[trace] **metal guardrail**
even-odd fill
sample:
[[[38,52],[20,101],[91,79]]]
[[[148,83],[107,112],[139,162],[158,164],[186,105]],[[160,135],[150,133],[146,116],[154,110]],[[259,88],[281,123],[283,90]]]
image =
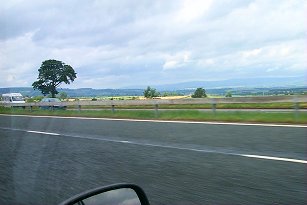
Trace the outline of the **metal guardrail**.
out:
[[[25,103],[8,103],[0,102],[2,106],[13,107],[25,107],[23,108],[29,107],[31,110],[33,106],[34,107],[48,106],[52,107],[57,106],[73,106],[79,109],[83,106],[110,106],[114,112],[115,106],[133,106],[152,105],[157,110],[159,105],[185,105],[192,104],[190,105],[205,104],[211,104],[213,109],[215,109],[217,104],[223,104],[246,103],[266,103],[283,102],[294,103],[294,107],[298,106],[299,103],[303,102],[307,102],[307,95],[302,95],[300,96],[270,96],[248,97],[242,97],[220,98],[200,98],[178,99],[158,99],[136,100],[110,100],[88,101],[83,101],[61,102],[47,102]]]

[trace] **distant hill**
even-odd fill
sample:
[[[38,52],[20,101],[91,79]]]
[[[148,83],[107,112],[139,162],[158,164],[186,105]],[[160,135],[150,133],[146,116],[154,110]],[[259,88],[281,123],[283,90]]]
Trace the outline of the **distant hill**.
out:
[[[276,95],[283,94],[287,95],[298,94],[307,94],[307,86],[303,86],[301,87],[271,87],[249,88],[238,87],[230,88],[232,87],[220,88],[212,88],[206,89],[207,94],[212,95],[217,95],[224,96],[228,92],[232,92],[233,96],[260,95]],[[144,89],[101,89],[83,88],[78,89],[58,89],[59,92],[63,92],[67,93],[71,97],[90,97],[113,96],[143,96]],[[0,94],[12,92],[16,92],[20,93],[24,96],[29,96],[29,97],[42,95],[40,92],[30,87],[16,87],[12,88],[0,88]],[[175,93],[179,95],[190,95],[196,90],[191,88],[191,89],[166,90],[158,90],[162,95],[166,92]]]
[[[302,76],[297,77],[282,77],[276,78],[278,77],[264,78],[252,78],[238,79],[234,79],[215,81],[192,81],[172,84],[158,85],[149,85],[159,90],[166,91],[173,90],[194,89],[200,87],[207,89],[222,88],[235,88],[239,87],[246,88],[250,88],[261,87],[265,88],[276,87],[301,87],[307,85],[307,80]],[[130,86],[125,88],[146,88],[146,85]]]
[[[68,96],[73,97],[88,97],[107,96],[142,96],[144,90],[142,89],[98,89],[86,88],[74,89],[70,89],[64,88],[66,89],[58,89],[59,92],[64,92],[68,94]],[[37,96],[42,95],[41,92],[30,87],[14,87],[10,88],[0,88],[0,94],[7,93],[11,93],[16,92],[20,93],[24,96]]]
[[[307,89],[306,80],[302,77],[285,77],[283,78],[260,78],[238,79],[234,79],[219,81],[195,81],[172,84],[151,86],[157,89],[160,93],[167,92],[174,92],[180,94],[187,95],[193,93],[196,88],[201,87],[205,88],[208,94],[217,95],[224,95],[229,91],[236,95],[260,95],[265,93],[270,94],[283,94],[306,93]],[[136,86],[120,89],[94,89],[90,88],[68,89],[58,89],[59,92],[66,92],[71,97],[87,97],[110,96],[143,96],[143,92],[147,85]],[[30,87],[13,87],[11,88],[0,88],[0,94],[12,92],[18,92],[25,96],[36,96],[41,95],[40,91],[34,89]]]
[[[0,88],[0,94],[9,93],[20,93],[24,96],[36,96],[41,95],[41,92],[30,87],[12,87],[8,88]]]

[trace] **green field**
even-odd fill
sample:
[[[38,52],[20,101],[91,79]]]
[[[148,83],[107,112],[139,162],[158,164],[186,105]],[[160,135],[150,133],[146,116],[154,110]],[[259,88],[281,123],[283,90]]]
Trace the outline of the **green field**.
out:
[[[291,103],[222,103],[216,105],[217,110],[218,109],[293,109],[295,104]],[[174,105],[168,104],[170,105],[159,105],[160,110],[161,109],[208,109],[212,108],[212,104],[200,104]],[[153,105],[144,105],[136,106],[130,105],[128,106],[116,106],[116,109],[151,109],[155,106]],[[110,106],[82,106],[82,108],[87,109],[110,109]],[[299,103],[299,108],[307,109],[307,104],[306,102],[303,102]],[[70,108],[74,108],[72,105]]]
[[[109,118],[117,118],[140,119],[174,120],[204,121],[212,121],[235,122],[250,122],[273,123],[307,124],[307,112],[264,112],[232,111],[231,112],[217,111],[215,113],[211,111],[206,112],[194,110],[170,110],[164,111],[160,110],[156,113],[155,110],[116,110],[114,113],[110,110],[61,110],[56,111],[44,110],[39,110],[37,109],[32,111],[14,108],[15,109],[0,107],[0,113],[7,114],[35,115],[58,116],[75,116],[86,117]]]

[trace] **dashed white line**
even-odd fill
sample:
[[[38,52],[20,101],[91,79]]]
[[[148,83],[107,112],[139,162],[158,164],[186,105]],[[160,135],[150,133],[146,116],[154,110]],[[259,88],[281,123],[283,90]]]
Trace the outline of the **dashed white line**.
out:
[[[288,158],[275,157],[269,156],[255,155],[241,154],[230,152],[226,152],[211,150],[197,149],[181,147],[172,146],[164,145],[160,145],[144,143],[140,143],[128,142],[131,144],[145,146],[156,147],[165,148],[182,150],[207,153],[212,153],[237,156],[252,158],[264,159],[268,160],[281,161],[291,162],[296,163],[307,164],[307,161],[305,160],[294,159]],[[120,140],[119,142],[121,142]]]
[[[307,161],[303,160],[293,159],[287,158],[273,157],[269,156],[253,155],[244,155],[246,154],[240,156],[242,156],[251,158],[266,159],[270,160],[283,161],[291,162],[300,163],[307,164]]]
[[[116,143],[120,143],[136,145],[141,146],[157,147],[162,148],[173,149],[189,151],[207,153],[212,153],[228,155],[244,157],[262,159],[266,160],[281,161],[290,162],[294,163],[307,164],[307,161],[305,160],[286,158],[269,156],[259,155],[242,154],[230,152],[226,152],[214,150],[198,149],[182,147],[167,145],[163,145],[146,143],[142,143],[124,140],[120,140],[108,139],[94,137],[78,136],[55,133],[38,131],[31,130],[27,130],[8,128],[4,128],[0,127],[0,129],[17,131],[21,131],[31,133],[50,135],[57,136],[62,136],[76,138],[95,140],[97,140]]]
[[[124,143],[128,143],[128,144],[133,142],[127,141],[119,141],[117,142]]]
[[[36,131],[28,130],[30,131],[25,131],[29,133],[43,134],[48,135],[58,136],[61,134],[56,133],[44,132],[40,131]]]

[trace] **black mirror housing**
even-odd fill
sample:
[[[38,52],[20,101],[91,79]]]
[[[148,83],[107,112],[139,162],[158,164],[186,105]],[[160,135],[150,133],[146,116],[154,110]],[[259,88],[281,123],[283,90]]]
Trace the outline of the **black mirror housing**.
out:
[[[134,184],[114,184],[112,185],[100,187],[83,192],[72,197],[66,200],[59,204],[60,205],[74,205],[79,203],[82,202],[81,204],[83,204],[83,200],[85,200],[100,194],[105,193],[111,191],[123,189],[129,189],[133,190],[136,194],[139,200],[141,205],[149,205],[149,202],[147,197],[144,191],[138,186]]]

